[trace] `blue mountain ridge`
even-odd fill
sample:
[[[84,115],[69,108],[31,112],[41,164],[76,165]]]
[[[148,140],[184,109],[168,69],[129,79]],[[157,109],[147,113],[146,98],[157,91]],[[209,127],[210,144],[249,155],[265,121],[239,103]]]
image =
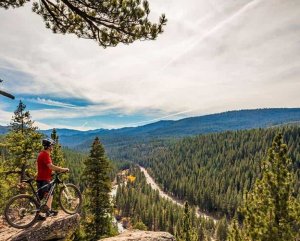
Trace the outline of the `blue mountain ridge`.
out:
[[[98,135],[105,145],[116,145],[120,143],[158,138],[181,137],[202,134],[245,129],[262,128],[289,123],[300,123],[300,108],[271,108],[269,109],[263,109],[245,110],[231,111],[215,114],[193,117],[186,118],[175,121],[169,120],[164,120],[141,126],[107,130],[108,129],[102,129],[86,131],[80,131],[64,129],[57,129],[62,144],[70,147],[74,147],[90,143]],[[49,136],[52,130],[41,131]]]
[[[125,144],[131,142],[138,142],[141,140],[146,140],[158,138],[173,138],[203,134],[227,131],[270,127],[283,124],[292,123],[300,123],[300,108],[269,108],[267,109],[237,110],[202,116],[190,117],[174,121],[175,120],[163,120],[153,123],[136,127],[126,127],[118,129],[99,129],[86,131],[82,131],[70,129],[56,129],[59,136],[61,144],[68,147],[81,149],[82,146],[88,147],[95,137],[99,136],[104,145],[114,145]],[[4,134],[8,131],[8,127],[0,126],[0,134]],[[39,130],[47,136],[50,136],[52,129],[47,130]]]

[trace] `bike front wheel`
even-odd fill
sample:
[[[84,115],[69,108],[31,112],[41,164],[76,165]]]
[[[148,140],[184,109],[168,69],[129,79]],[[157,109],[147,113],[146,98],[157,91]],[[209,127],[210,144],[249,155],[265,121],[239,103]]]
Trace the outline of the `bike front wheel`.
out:
[[[39,212],[39,205],[37,201],[31,196],[26,194],[21,194],[16,196],[15,196],[10,199],[7,204],[4,212],[5,218],[8,224],[15,228],[22,229],[27,228],[33,225],[37,220]]]
[[[64,184],[60,191],[59,198],[59,202],[61,207],[63,211],[69,214],[74,214],[79,212],[82,204],[82,198],[81,193],[77,186],[76,186],[73,184]]]

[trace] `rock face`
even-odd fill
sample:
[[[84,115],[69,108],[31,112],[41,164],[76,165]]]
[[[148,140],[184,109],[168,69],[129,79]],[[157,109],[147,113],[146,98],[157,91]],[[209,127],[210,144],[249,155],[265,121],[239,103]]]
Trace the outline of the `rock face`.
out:
[[[22,230],[20,229],[16,229],[0,223],[0,241],[35,241],[58,240],[62,240],[67,237],[74,232],[77,228],[79,224],[80,218],[79,214],[72,215],[68,215],[64,213],[60,212],[57,217],[50,217],[43,221],[38,222],[33,226],[27,229]]]
[[[170,234],[171,233],[163,232],[162,232],[142,231],[127,231],[115,237],[114,237],[103,239],[100,240],[103,241],[147,241],[175,241],[175,237]]]

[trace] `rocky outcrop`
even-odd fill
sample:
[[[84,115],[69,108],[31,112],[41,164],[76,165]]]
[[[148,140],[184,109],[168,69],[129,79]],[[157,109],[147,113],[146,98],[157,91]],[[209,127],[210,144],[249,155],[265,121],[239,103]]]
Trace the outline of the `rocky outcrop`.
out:
[[[58,240],[62,240],[72,234],[77,228],[79,224],[80,218],[79,214],[72,215],[68,215],[62,212],[61,212],[55,217],[50,217],[43,221],[38,222],[33,226],[27,229],[22,230],[13,228],[6,225],[5,222],[0,223],[0,241],[35,241]]]
[[[77,228],[79,224],[80,218],[79,214],[73,215],[68,215],[61,212],[57,217],[51,217],[44,221],[38,222],[33,226],[27,229],[22,230],[13,228],[5,224],[5,222],[0,221],[0,241],[46,241],[63,240],[71,235]],[[149,231],[129,230],[117,236],[109,238],[103,239],[100,241],[166,241],[175,241],[175,237],[166,232],[155,232]]]
[[[101,239],[101,241],[146,241],[175,241],[175,237],[170,234],[171,233],[163,232],[141,231],[137,231],[127,231],[117,236],[109,238]]]

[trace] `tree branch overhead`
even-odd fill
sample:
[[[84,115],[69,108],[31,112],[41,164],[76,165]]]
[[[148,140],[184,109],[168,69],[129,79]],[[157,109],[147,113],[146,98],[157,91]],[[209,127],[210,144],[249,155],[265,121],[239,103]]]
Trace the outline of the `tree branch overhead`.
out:
[[[145,0],[142,2],[139,0],[41,0],[39,1],[33,1],[33,11],[42,17],[47,28],[51,29],[55,33],[68,34],[75,34],[80,38],[91,39],[95,40],[100,46],[105,47],[115,46],[120,43],[129,44],[137,40],[155,40],[157,36],[163,32],[163,28],[167,21],[166,16],[162,14],[157,24],[149,21],[148,17],[150,13],[149,3]],[[0,2],[0,7],[7,9],[12,8],[21,7],[31,0],[5,0]]]

